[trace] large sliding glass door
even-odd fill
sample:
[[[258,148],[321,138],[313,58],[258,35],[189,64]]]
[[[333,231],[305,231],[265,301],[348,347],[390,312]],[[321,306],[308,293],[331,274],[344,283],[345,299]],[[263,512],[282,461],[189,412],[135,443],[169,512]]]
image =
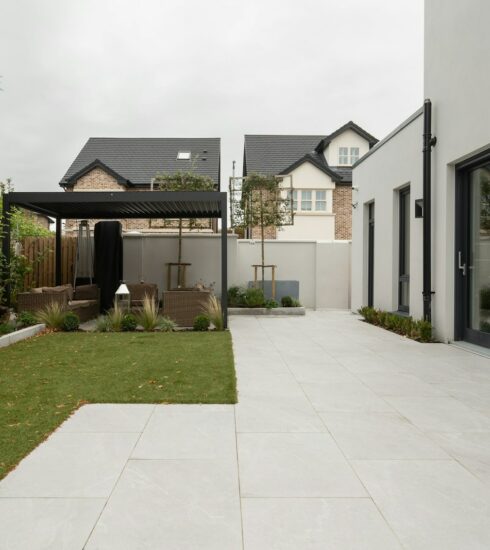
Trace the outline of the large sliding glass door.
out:
[[[458,215],[459,223],[456,255],[457,291],[456,300],[457,336],[479,345],[490,347],[490,160],[484,160],[479,164],[460,171],[458,188]]]

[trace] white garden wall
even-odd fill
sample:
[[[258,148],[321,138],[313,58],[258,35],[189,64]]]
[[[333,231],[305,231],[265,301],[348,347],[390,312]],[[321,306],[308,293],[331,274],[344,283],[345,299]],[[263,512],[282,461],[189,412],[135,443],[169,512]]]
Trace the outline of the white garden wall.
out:
[[[266,263],[277,264],[277,280],[299,280],[300,300],[304,306],[311,308],[325,308],[346,309],[350,308],[350,242],[284,241],[266,240]],[[124,278],[126,282],[136,282],[141,281],[158,283],[160,292],[164,290],[166,279],[166,262],[175,262],[177,257],[178,241],[176,235],[124,235]],[[187,285],[192,285],[201,280],[207,284],[216,282],[215,290],[220,295],[221,252],[219,236],[210,234],[185,235],[183,243],[183,260],[193,264],[188,268]],[[228,238],[228,285],[244,285],[253,278],[252,264],[260,263],[260,241],[240,240],[231,234]]]

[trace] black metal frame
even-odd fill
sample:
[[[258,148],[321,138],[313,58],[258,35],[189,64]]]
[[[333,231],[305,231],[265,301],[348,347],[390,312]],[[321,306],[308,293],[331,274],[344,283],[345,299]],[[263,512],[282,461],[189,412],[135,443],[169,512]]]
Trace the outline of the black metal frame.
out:
[[[225,329],[228,325],[227,297],[227,193],[214,191],[194,191],[184,192],[155,191],[151,192],[70,192],[66,193],[54,192],[14,192],[3,195],[2,240],[2,251],[7,264],[10,262],[11,244],[11,231],[10,216],[13,207],[20,207],[52,217],[56,219],[55,260],[56,275],[55,279],[57,284],[61,284],[61,219],[171,218],[221,218],[221,302]],[[3,274],[4,280],[9,278],[8,268],[5,268]],[[6,290],[8,303],[10,303],[10,288],[8,284]]]
[[[467,272],[469,268],[470,228],[470,218],[469,214],[470,202],[469,174],[473,169],[490,162],[490,150],[487,150],[457,165],[456,170],[455,202],[456,206],[455,217],[455,241],[454,258],[455,290],[454,295],[455,299],[454,320],[455,340],[465,340],[480,346],[490,347],[490,334],[468,328],[469,308],[469,285],[468,275],[463,275],[459,265],[459,252],[463,253],[460,261],[465,264]]]
[[[402,287],[403,283],[409,283],[409,274],[406,273],[406,268],[410,266],[405,265],[406,230],[406,222],[405,201],[407,201],[410,208],[410,185],[401,189],[398,196],[399,202],[399,251],[398,274],[398,311],[409,313],[409,304],[407,305],[401,303],[402,291]],[[410,221],[410,215],[409,217],[409,223]]]

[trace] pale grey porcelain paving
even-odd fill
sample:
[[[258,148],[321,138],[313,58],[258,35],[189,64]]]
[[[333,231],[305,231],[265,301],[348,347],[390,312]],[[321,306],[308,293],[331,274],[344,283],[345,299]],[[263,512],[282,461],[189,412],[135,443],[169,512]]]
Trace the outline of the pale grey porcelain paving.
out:
[[[236,464],[230,465],[211,460],[130,460],[87,545],[87,550],[133,550],[137,549],[194,550],[239,550],[242,546],[240,510]]]
[[[367,498],[317,499],[270,498],[264,499],[257,498],[251,499],[243,498],[242,509],[244,528],[244,550],[402,550],[401,545],[371,500]]]
[[[235,463],[235,453],[236,449],[234,409],[232,405],[157,405],[151,418],[145,430],[132,453],[131,458],[142,459],[213,459],[228,457]]]
[[[74,499],[56,498],[0,498],[0,550],[71,550],[83,548],[105,504],[105,499],[78,498]]]
[[[58,431],[53,434],[32,453],[24,459],[16,469],[0,482],[0,497],[108,497],[124,467],[139,436],[137,433],[71,433]]]
[[[490,494],[488,489],[459,464],[453,461],[398,461],[354,461],[354,466],[374,501],[405,547],[414,550],[473,550],[490,548]]]
[[[308,312],[304,318],[234,317],[231,322],[239,395],[238,405],[91,405],[82,407],[0,483],[0,549],[135,550],[145,549],[254,550],[487,550],[490,546],[490,360],[452,346],[419,344],[360,321],[348,312]]]
[[[451,458],[440,447],[402,416],[395,413],[341,412],[327,412],[320,415],[339,446],[348,459],[447,459]]]
[[[58,431],[63,432],[93,433],[94,432],[108,433],[141,432],[145,426],[155,406],[142,404],[89,404],[82,407],[66,421],[62,425]]]

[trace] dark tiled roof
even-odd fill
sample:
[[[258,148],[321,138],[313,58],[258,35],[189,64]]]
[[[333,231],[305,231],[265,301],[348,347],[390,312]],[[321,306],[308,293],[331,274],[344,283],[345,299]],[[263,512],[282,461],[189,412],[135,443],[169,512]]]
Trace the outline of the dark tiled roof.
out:
[[[341,182],[342,177],[329,167],[323,154],[318,153],[315,151],[308,153],[289,166],[282,170],[279,174],[288,174],[299,166],[305,162],[309,162],[322,171],[331,177],[335,181]]]
[[[266,175],[275,175],[280,173],[308,153],[313,152],[318,144],[324,136],[316,135],[245,135],[245,150],[244,175],[252,173],[258,173]]]
[[[84,146],[60,182],[61,185],[69,185],[72,177],[97,160],[108,167],[131,185],[139,186],[143,185],[148,186],[154,176],[158,173],[171,173],[193,169],[196,173],[209,176],[219,185],[220,159],[220,138],[90,138]],[[198,154],[196,161],[177,160],[178,151],[190,151],[193,159]]]
[[[340,176],[341,180],[341,183],[352,183],[352,167],[343,166],[337,167],[330,166],[329,168]]]

